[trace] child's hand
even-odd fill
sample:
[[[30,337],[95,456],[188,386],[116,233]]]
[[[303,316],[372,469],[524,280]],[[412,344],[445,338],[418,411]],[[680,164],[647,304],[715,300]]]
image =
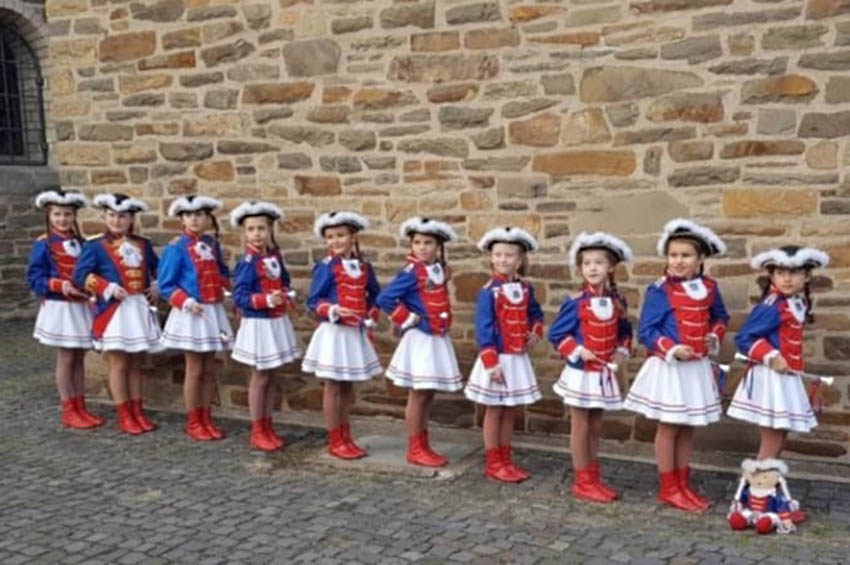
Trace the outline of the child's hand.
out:
[[[692,347],[688,346],[679,346],[675,352],[674,357],[679,360],[684,361],[693,359],[697,357]]]
[[[788,364],[784,357],[781,354],[776,356],[771,359],[769,365],[771,369],[775,371],[780,373],[787,372],[789,368]]]
[[[112,293],[112,298],[116,300],[121,301],[128,297],[128,292],[122,287],[118,286]]]
[[[589,349],[583,347],[579,355],[582,361],[588,362],[591,361],[600,361],[598,357]]]
[[[535,333],[533,332],[528,335],[527,342],[527,349],[533,349],[540,341],[540,337]]]
[[[274,290],[268,297],[268,303],[270,307],[274,308],[284,303],[285,299],[286,299],[282,291],[278,290]]]
[[[703,341],[708,351],[714,354],[719,350],[720,344],[719,339],[717,335],[713,333],[710,333],[705,336]]]
[[[348,317],[357,317],[358,313],[354,310],[346,307],[340,306],[336,306],[336,312],[339,318]]]
[[[159,301],[159,296],[158,287],[155,285],[151,285],[145,293],[149,301],[154,304]]]
[[[488,371],[491,383],[501,384],[505,384],[505,379],[504,374],[500,366],[496,366]]]
[[[628,359],[627,355],[626,355],[620,351],[616,351],[612,357],[612,362],[619,367],[623,367],[627,363]]]
[[[86,293],[78,289],[74,286],[72,282],[68,281],[64,281],[62,287],[62,294],[66,296],[78,298],[87,298],[88,296]]]

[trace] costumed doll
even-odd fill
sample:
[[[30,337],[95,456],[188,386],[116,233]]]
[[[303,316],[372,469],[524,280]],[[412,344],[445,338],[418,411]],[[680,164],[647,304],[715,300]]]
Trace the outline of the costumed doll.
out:
[[[526,480],[531,474],[514,464],[511,451],[511,441],[517,407],[532,404],[541,398],[534,371],[527,352],[539,342],[543,334],[543,312],[534,295],[533,285],[521,278],[526,272],[527,254],[538,249],[537,241],[524,229],[513,227],[490,229],[478,243],[478,249],[489,254],[492,271],[491,278],[478,293],[475,317],[476,337],[479,353],[465,389],[466,398],[485,407],[483,435],[486,450],[484,475],[496,481],[513,483]]]
[[[45,233],[37,238],[32,247],[26,274],[30,287],[42,300],[35,323],[33,337],[43,344],[56,348],[56,362],[55,379],[61,404],[61,423],[65,428],[88,429],[103,425],[103,419],[89,412],[85,403],[85,375],[84,360],[86,351],[92,347],[91,331],[92,315],[88,301],[89,295],[74,284],[72,274],[84,242],[77,221],[77,211],[88,203],[81,193],[55,187],[39,193],[35,200],[36,207],[45,210]]]
[[[655,440],[655,451],[660,481],[658,501],[686,511],[702,511],[710,506],[710,501],[697,493],[690,485],[690,461],[694,426],[704,426],[719,420],[721,415],[720,393],[715,380],[715,373],[709,356],[717,353],[729,319],[717,283],[704,274],[704,258],[725,254],[726,245],[711,229],[686,219],[675,219],[667,223],[657,244],[657,253],[667,261],[666,274],[647,288],[639,323],[639,337],[650,353],[635,379],[623,407],[658,422]]]
[[[315,221],[314,230],[316,237],[323,239],[330,255],[314,266],[307,306],[316,315],[320,322],[310,341],[302,363],[302,370],[324,380],[323,410],[329,437],[329,454],[342,459],[353,459],[364,457],[367,453],[353,441],[350,430],[350,412],[354,399],[353,383],[369,380],[383,371],[369,335],[377,322],[380,313],[374,302],[381,289],[371,265],[362,258],[356,234],[369,227],[368,220],[353,211],[335,211],[323,214]]]
[[[274,394],[274,369],[301,357],[301,346],[286,312],[291,303],[290,279],[274,237],[274,224],[284,216],[281,209],[272,203],[251,201],[241,204],[230,213],[230,224],[235,229],[242,229],[245,242],[245,256],[235,265],[233,301],[243,314],[233,348],[232,359],[251,367],[248,401],[252,423],[251,446],[262,451],[273,451],[284,447],[284,439],[277,434],[272,425]]]
[[[753,525],[759,534],[768,534],[775,531],[781,534],[791,533],[796,530],[792,517],[793,512],[800,507],[798,502],[791,498],[785,478],[788,472],[786,464],[780,460],[771,458],[758,460],[747,459],[742,462],[742,475],[728,514],[727,519],[733,530],[744,530]]]
[[[184,398],[187,416],[185,434],[193,440],[206,441],[221,439],[225,434],[212,420],[211,407],[216,391],[216,352],[229,350],[232,342],[232,332],[223,304],[225,292],[230,286],[230,272],[223,260],[219,242],[219,227],[213,212],[222,205],[219,201],[210,197],[190,195],[177,198],[169,207],[169,216],[181,218],[183,233],[171,241],[163,251],[159,269],[159,290],[172,307],[163,330],[162,345],[168,349],[183,350],[185,359]],[[211,226],[214,231],[214,236],[205,233]]]
[[[432,449],[429,444],[428,427],[429,413],[436,391],[453,392],[462,389],[462,379],[449,332],[452,320],[452,314],[448,286],[449,273],[445,258],[444,244],[457,240],[457,235],[448,224],[427,218],[413,217],[404,222],[400,229],[400,236],[410,241],[410,251],[404,267],[377,297],[376,302],[389,316],[402,336],[385,374],[397,386],[409,389],[406,410],[408,441],[407,461],[412,464],[438,468],[448,463],[447,459]]]
[[[163,351],[160,344],[161,332],[155,311],[158,295],[155,279],[158,259],[149,240],[134,233],[135,215],[148,209],[143,202],[120,193],[97,194],[92,203],[104,211],[105,233],[88,240],[83,247],[73,272],[73,284],[96,296],[95,311],[92,329],[93,347],[104,353],[108,366],[110,391],[116,406],[119,429],[125,433],[135,435],[151,431],[157,426],[143,412],[143,375],[141,369],[145,354]]]
[[[577,270],[585,284],[577,296],[566,299],[549,330],[548,339],[568,363],[553,388],[570,410],[570,447],[575,475],[571,491],[575,497],[596,502],[611,502],[617,497],[617,493],[601,481],[598,461],[596,457],[599,439],[601,435],[603,410],[618,410],[622,408],[622,399],[614,365],[621,366],[630,354],[632,333],[632,327],[626,316],[627,303],[617,291],[614,273],[617,264],[632,259],[632,251],[622,240],[605,232],[587,233],[581,232],[569,249],[569,266]]]

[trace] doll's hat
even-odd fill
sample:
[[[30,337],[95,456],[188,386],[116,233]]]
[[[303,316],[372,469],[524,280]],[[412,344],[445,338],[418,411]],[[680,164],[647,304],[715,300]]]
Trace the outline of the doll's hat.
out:
[[[197,195],[186,195],[178,198],[171,203],[168,210],[168,215],[172,217],[176,217],[186,212],[191,212],[203,210],[210,212],[221,207],[222,203],[218,200],[210,197]]]
[[[144,212],[148,210],[148,206],[143,202],[122,193],[103,193],[94,197],[93,202],[94,206],[104,210],[111,210],[118,213],[129,212],[131,213]]]
[[[283,218],[284,214],[282,210],[277,206],[269,202],[259,201],[246,201],[230,212],[230,223],[233,228],[239,227],[245,219],[251,217],[264,216],[269,218],[273,221]]]
[[[399,231],[400,237],[410,237],[417,233],[433,236],[439,239],[443,242],[449,242],[456,241],[458,237],[455,231],[449,224],[429,218],[424,218],[416,216],[408,219],[401,226]]]
[[[368,230],[369,224],[368,219],[357,213],[352,211],[332,211],[323,214],[318,217],[314,224],[314,233],[316,237],[323,238],[325,228],[347,225],[356,231]]]
[[[755,269],[764,269],[772,267],[783,267],[792,269],[796,269],[800,268],[809,269],[826,267],[829,263],[830,259],[827,253],[815,248],[789,245],[768,250],[757,255],[751,260],[751,266]]]
[[[593,233],[581,232],[572,244],[568,254],[569,266],[575,266],[579,253],[585,250],[592,249],[603,249],[608,251],[615,256],[616,262],[628,262],[632,260],[633,256],[631,248],[623,241],[615,236],[601,231]]]
[[[489,251],[492,246],[496,243],[509,243],[521,245],[527,252],[535,251],[540,247],[533,236],[523,229],[518,227],[507,226],[493,229],[484,234],[482,238],[478,241],[477,247],[482,251]]]
[[[75,191],[67,191],[58,187],[54,187],[41,192],[36,196],[35,205],[38,208],[43,208],[49,205],[70,206],[78,209],[87,205],[87,201],[82,193]]]
[[[657,243],[657,254],[662,257],[666,256],[668,242],[675,239],[686,239],[698,242],[704,256],[724,255],[728,249],[725,244],[716,233],[709,228],[687,219],[677,218],[667,222]]]
[[[782,460],[770,458],[761,460],[751,459],[745,459],[741,465],[741,469],[746,473],[753,473],[763,471],[768,471],[773,470],[778,471],[782,476],[787,475],[788,471],[787,465]]]

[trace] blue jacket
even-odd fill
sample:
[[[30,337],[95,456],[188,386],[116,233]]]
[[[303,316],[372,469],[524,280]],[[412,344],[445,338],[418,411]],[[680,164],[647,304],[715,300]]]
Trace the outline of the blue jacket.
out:
[[[412,257],[408,257],[408,263],[379,294],[376,299],[377,305],[386,312],[394,323],[400,326],[406,321],[411,312],[420,317],[415,327],[425,333],[441,335],[449,331],[451,324],[451,306],[447,286],[446,274],[440,264],[428,265]],[[434,273],[429,276],[428,268]]]
[[[279,252],[262,253],[251,246],[247,246],[245,255],[235,266],[233,301],[242,311],[244,317],[253,318],[264,318],[279,317],[285,314],[288,298],[280,306],[272,307],[267,302],[268,295],[277,290],[287,293],[290,286],[290,276],[286,269],[282,258]]]
[[[314,266],[310,290],[306,304],[322,321],[337,321],[330,319],[331,308],[335,305],[346,307],[356,311],[358,315],[351,317],[344,317],[337,322],[345,325],[359,326],[368,318],[377,321],[379,311],[375,306],[375,301],[381,289],[370,263],[359,260],[360,276],[354,277],[346,271],[341,256],[328,256]]]
[[[83,300],[78,298],[71,299],[62,293],[62,288],[65,281],[71,281],[75,265],[83,244],[84,240],[74,237],[66,237],[51,230],[49,234],[43,234],[35,241],[32,247],[26,272],[27,280],[32,291],[39,296],[48,300],[79,301]]]
[[[479,292],[477,297],[475,321],[476,340],[482,362],[487,369],[497,366],[499,353],[517,354],[526,352],[529,333],[534,333],[541,338],[543,333],[543,312],[534,295],[534,290],[531,284],[523,280],[509,281],[495,273]]]
[[[159,290],[164,299],[177,308],[181,308],[190,297],[199,303],[214,303],[223,301],[225,288],[229,288],[230,271],[223,261],[219,243],[210,235],[195,236],[191,234],[185,233],[172,240],[164,249],[159,267]]]

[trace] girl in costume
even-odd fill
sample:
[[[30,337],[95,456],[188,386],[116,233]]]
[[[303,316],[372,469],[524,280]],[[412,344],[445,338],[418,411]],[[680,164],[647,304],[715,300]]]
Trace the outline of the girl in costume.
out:
[[[437,391],[452,392],[462,389],[462,379],[449,333],[452,319],[444,245],[457,239],[457,235],[448,224],[427,218],[413,217],[403,223],[400,229],[400,236],[410,241],[410,251],[404,267],[378,296],[376,302],[389,316],[403,335],[385,374],[397,386],[409,389],[405,413],[408,433],[407,461],[412,464],[438,468],[448,463],[447,459],[430,448],[427,428],[430,408]]]
[[[527,352],[539,342],[543,333],[543,312],[534,296],[534,290],[531,284],[520,278],[526,274],[527,254],[539,248],[536,240],[524,230],[514,227],[503,227],[488,231],[478,243],[478,249],[489,254],[493,274],[491,278],[478,293],[475,318],[477,342],[479,353],[464,391],[467,398],[485,407],[483,434],[486,451],[484,476],[502,482],[519,482],[529,478],[531,474],[512,463],[511,440],[517,407],[532,404],[542,397]]]
[[[725,254],[725,243],[711,229],[686,219],[674,219],[666,224],[657,244],[657,253],[667,261],[666,274],[647,288],[639,323],[639,337],[650,353],[634,381],[623,407],[658,422],[655,440],[655,451],[661,485],[658,497],[660,502],[686,511],[702,511],[710,506],[710,502],[693,490],[690,484],[690,461],[694,426],[704,426],[719,420],[721,414],[720,397],[709,355],[717,353],[729,319],[717,283],[704,274],[704,258]]]
[[[602,427],[602,410],[621,410],[622,400],[613,364],[621,366],[630,354],[632,327],[626,316],[627,304],[617,291],[614,274],[617,263],[632,260],[632,251],[622,240],[605,232],[587,233],[581,232],[569,249],[569,266],[578,270],[584,282],[581,292],[575,297],[567,298],[549,330],[548,339],[568,363],[554,386],[554,391],[570,409],[570,447],[575,475],[571,491],[575,497],[596,502],[610,502],[617,498],[617,492],[601,482],[598,462],[596,458]]]
[[[314,266],[307,306],[321,320],[310,341],[302,363],[302,370],[324,380],[323,410],[329,437],[329,454],[342,459],[354,459],[364,457],[367,453],[353,441],[350,431],[350,413],[354,398],[353,383],[369,380],[383,371],[369,335],[377,323],[379,311],[375,303],[380,288],[371,265],[362,258],[356,234],[369,227],[368,220],[353,211],[335,211],[320,215],[314,225],[314,234],[325,242],[329,255]]]
[[[147,211],[147,204],[121,193],[98,194],[92,203],[104,211],[105,233],[90,239],[83,247],[73,272],[73,283],[96,296],[92,335],[94,348],[104,353],[108,366],[110,391],[116,406],[119,427],[125,434],[136,435],[151,431],[157,426],[143,412],[143,375],[141,369],[145,353],[154,353],[163,350],[160,344],[161,332],[154,306],[158,300],[157,286],[155,281],[158,259],[149,240],[133,233],[136,213]]]
[[[251,201],[242,203],[230,213],[230,224],[235,229],[242,229],[245,242],[245,256],[235,266],[233,300],[242,314],[231,358],[241,363],[251,366],[248,401],[252,421],[251,446],[264,452],[278,450],[284,446],[284,439],[277,434],[272,425],[274,394],[274,369],[301,357],[301,348],[286,311],[291,302],[290,279],[274,237],[274,224],[284,216],[282,210],[272,203]]]

